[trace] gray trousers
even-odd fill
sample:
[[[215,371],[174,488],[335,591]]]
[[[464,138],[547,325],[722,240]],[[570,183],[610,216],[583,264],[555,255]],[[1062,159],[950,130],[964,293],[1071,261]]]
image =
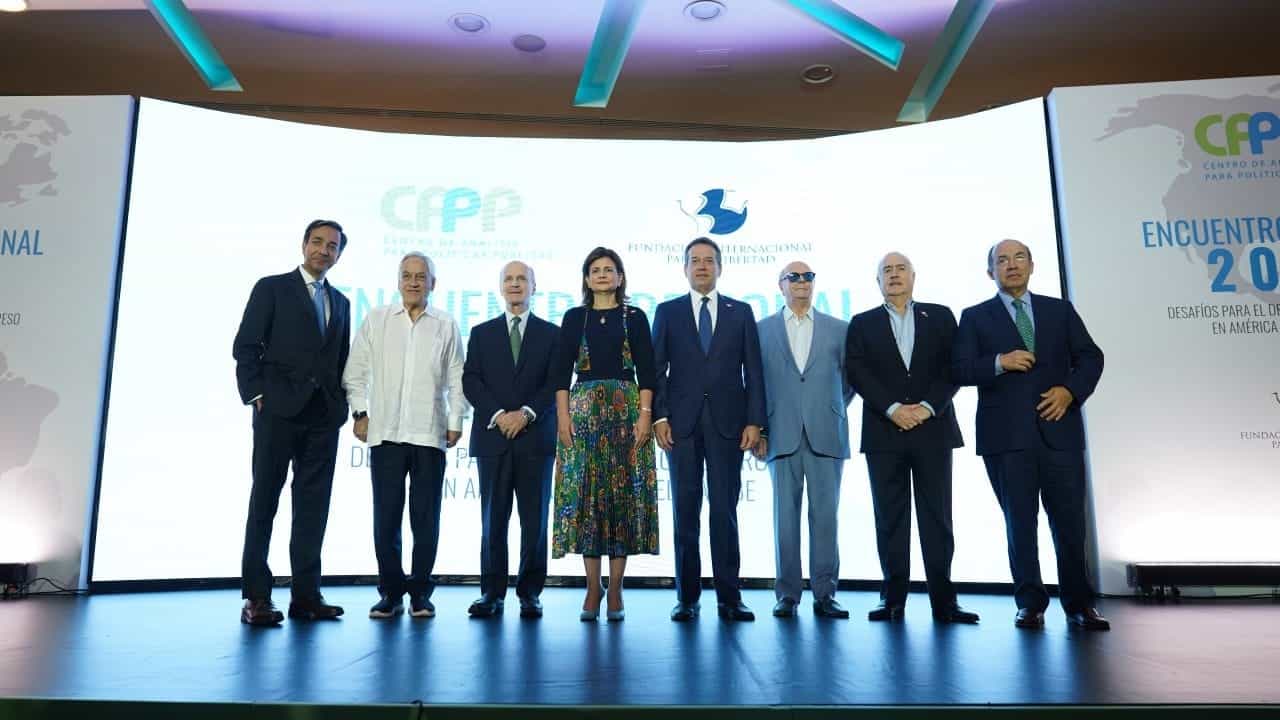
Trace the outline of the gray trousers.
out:
[[[775,594],[778,599],[789,598],[798,602],[802,591],[801,540],[800,535],[802,494],[807,483],[808,489],[809,551],[810,584],[814,599],[833,598],[837,586],[839,566],[837,516],[843,459],[816,454],[810,446],[806,435],[795,453],[774,459],[769,464],[773,487],[776,574]]]

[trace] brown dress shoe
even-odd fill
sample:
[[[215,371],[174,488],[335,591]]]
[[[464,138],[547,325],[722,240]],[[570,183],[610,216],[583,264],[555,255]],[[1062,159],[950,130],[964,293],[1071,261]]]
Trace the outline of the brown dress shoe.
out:
[[[312,620],[335,620],[344,614],[344,609],[339,606],[327,604],[322,596],[318,595],[313,598],[306,600],[291,600],[288,610],[289,619]]]
[[[1043,612],[1023,608],[1019,609],[1015,617],[1015,627],[1025,629],[1040,629],[1044,627],[1044,616]]]
[[[270,626],[277,625],[283,621],[284,615],[274,605],[269,598],[262,599],[246,599],[240,614],[241,623],[256,626]]]
[[[1080,612],[1072,613],[1067,614],[1069,625],[1091,631],[1110,631],[1110,626],[1109,621],[1098,612],[1096,608],[1090,607]]]

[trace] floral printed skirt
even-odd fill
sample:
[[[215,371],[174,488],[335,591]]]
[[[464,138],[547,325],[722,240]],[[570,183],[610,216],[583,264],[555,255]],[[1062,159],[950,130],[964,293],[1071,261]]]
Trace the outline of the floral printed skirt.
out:
[[[634,426],[639,414],[639,392],[635,383],[619,380],[595,380],[576,383],[570,392],[569,408],[573,426],[573,446],[557,445],[554,500],[552,557],[560,558],[567,554],[618,557],[636,554],[659,554],[656,476],[654,446],[652,439],[637,450],[634,446]]]

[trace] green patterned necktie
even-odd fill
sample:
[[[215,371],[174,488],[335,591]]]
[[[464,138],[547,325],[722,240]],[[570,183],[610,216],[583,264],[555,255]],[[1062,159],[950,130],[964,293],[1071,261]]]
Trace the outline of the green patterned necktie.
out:
[[[521,318],[517,316],[512,319],[511,328],[509,338],[513,361],[518,362],[522,339],[519,329]]]
[[[1012,303],[1015,309],[1015,325],[1027,350],[1033,353],[1035,352],[1035,344],[1034,329],[1030,317],[1026,311],[1024,301],[1020,299],[1014,299]]]

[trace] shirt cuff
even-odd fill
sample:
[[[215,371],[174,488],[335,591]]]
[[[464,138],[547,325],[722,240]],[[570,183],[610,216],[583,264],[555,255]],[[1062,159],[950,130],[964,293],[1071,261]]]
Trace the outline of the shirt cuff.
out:
[[[1000,360],[1000,354],[996,354],[994,363],[995,369],[995,375],[998,376],[1003,375],[1005,371],[1002,366]]]
[[[254,404],[264,396],[260,393],[246,403],[246,405],[252,405]]]
[[[896,410],[902,406],[902,403],[896,402],[889,406],[885,413],[887,417],[891,419]]]
[[[494,429],[496,426],[496,420],[504,411],[500,409],[494,413],[485,429]]]
[[[925,408],[929,411],[931,415],[936,417],[937,413],[930,403],[926,401],[921,401],[920,405]]]
[[[537,413],[533,409],[526,405],[521,408],[523,410],[528,412],[530,416],[530,422],[536,422],[537,418]]]
[[[668,418],[664,417],[665,418],[660,418],[654,421],[653,424],[655,426],[662,423],[666,423],[668,422]]]

